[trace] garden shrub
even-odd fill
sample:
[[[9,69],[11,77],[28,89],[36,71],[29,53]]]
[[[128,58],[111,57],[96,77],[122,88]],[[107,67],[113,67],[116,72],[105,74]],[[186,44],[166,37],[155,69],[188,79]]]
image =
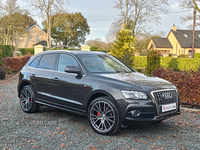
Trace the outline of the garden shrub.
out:
[[[160,69],[156,69],[153,71],[153,75],[162,78],[171,82],[177,87],[179,94],[179,95],[181,102],[195,105],[198,104],[199,106],[200,102],[200,98],[199,100],[200,94],[200,71],[195,72],[191,70],[189,71],[182,71],[176,72],[171,69],[166,69],[162,68]]]
[[[165,57],[161,58],[161,65],[162,67],[171,68],[176,71],[180,71],[189,70],[198,71],[200,66],[200,59],[198,58],[176,58],[168,57]]]
[[[153,70],[156,69],[158,69],[160,66],[160,57],[157,53],[157,51],[152,50],[148,52],[147,60],[146,73],[149,75],[151,75]]]
[[[188,58],[188,55],[186,54],[182,54],[177,57],[181,58]]]
[[[13,57],[13,52],[15,48],[14,46],[6,45],[0,45],[0,49],[2,50],[2,56],[5,57]]]
[[[147,57],[145,56],[135,56],[134,63],[134,67],[137,69],[142,69],[146,68],[147,62]]]
[[[0,69],[0,79],[5,79],[5,72],[4,71]]]
[[[34,54],[34,48],[23,48],[18,51],[20,51],[22,55],[27,55]]]
[[[2,50],[0,48],[0,66],[4,65],[3,64],[2,58],[3,58]]]
[[[173,70],[178,71],[190,70],[199,71],[200,67],[200,58],[181,58],[165,57],[161,57],[160,60],[160,65],[161,67],[173,69]],[[147,57],[145,56],[135,56],[134,65],[135,68],[138,69],[144,69],[146,67],[147,63]]]
[[[7,69],[13,72],[14,71],[18,71],[25,65],[32,55],[24,55],[26,56],[12,57],[7,57],[3,58],[3,62],[6,67],[6,69]]]
[[[200,58],[200,53],[194,53],[194,58]]]

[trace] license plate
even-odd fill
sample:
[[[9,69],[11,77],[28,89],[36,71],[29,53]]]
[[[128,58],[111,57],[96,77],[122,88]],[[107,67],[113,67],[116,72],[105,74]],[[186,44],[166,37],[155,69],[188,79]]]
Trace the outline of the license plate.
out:
[[[162,106],[162,112],[166,112],[169,111],[177,109],[176,108],[176,103],[171,103],[173,104],[163,105]]]

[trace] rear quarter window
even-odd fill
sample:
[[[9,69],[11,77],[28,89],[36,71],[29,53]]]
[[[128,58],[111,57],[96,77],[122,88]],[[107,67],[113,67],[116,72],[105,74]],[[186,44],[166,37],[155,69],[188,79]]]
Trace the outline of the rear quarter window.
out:
[[[33,60],[30,64],[29,66],[35,68],[37,68],[37,66],[39,62],[39,61],[41,58],[41,56],[39,56]]]
[[[46,54],[48,55],[43,55],[43,56],[40,61],[39,63],[39,67],[37,68],[52,70],[56,70],[57,56],[59,55],[55,54]]]

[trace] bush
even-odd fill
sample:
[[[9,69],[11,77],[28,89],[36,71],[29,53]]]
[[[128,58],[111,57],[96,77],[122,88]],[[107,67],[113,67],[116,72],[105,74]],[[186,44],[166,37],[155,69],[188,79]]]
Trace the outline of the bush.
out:
[[[147,57],[145,56],[135,56],[134,63],[134,67],[137,69],[142,69],[146,68],[147,62]]]
[[[194,58],[200,58],[200,53],[194,53]]]
[[[0,66],[4,65],[3,64],[2,58],[3,58],[2,50],[0,48]]]
[[[18,50],[20,51],[22,55],[27,55],[34,54],[34,48],[25,48]]]
[[[146,73],[149,75],[151,75],[153,70],[156,69],[158,69],[160,66],[160,57],[157,53],[157,51],[152,50],[148,52],[147,60]]]
[[[4,45],[0,45],[0,49],[2,50],[2,56],[5,57],[13,57],[13,52],[15,48],[14,46]]]
[[[172,69],[176,71],[181,71],[188,70],[199,71],[200,69],[200,58],[181,58],[165,57],[161,57],[160,62],[161,67],[168,68]],[[135,68],[138,69],[144,69],[146,67],[147,63],[146,59],[148,58],[145,56],[135,56],[134,65]]]
[[[200,63],[200,59],[198,58],[177,58],[165,57],[161,59],[161,66],[167,68],[171,68],[175,71],[184,71],[188,70],[199,71]]]
[[[118,34],[116,36],[115,40],[112,44],[112,48],[110,50],[110,54],[116,57],[120,60],[122,61],[130,67],[132,68],[134,64],[134,55],[135,51],[134,44],[135,37],[130,36],[129,33],[130,35],[130,30],[128,29],[124,29],[122,26],[122,28]]]
[[[3,58],[3,62],[6,67],[7,70],[12,71],[18,71],[25,65],[32,55],[24,55],[26,56],[14,57],[7,57]]]
[[[188,55],[186,54],[182,54],[177,57],[181,58],[188,58]]]
[[[5,72],[4,71],[0,69],[0,79],[5,79]]]
[[[198,104],[199,106],[200,102],[200,98],[199,100],[200,94],[200,71],[196,72],[192,71],[186,72],[188,71],[184,71],[176,72],[171,69],[167,69],[161,68],[162,69],[157,69],[153,71],[153,75],[162,78],[171,82],[177,87],[179,94],[179,95],[181,102],[195,105]]]

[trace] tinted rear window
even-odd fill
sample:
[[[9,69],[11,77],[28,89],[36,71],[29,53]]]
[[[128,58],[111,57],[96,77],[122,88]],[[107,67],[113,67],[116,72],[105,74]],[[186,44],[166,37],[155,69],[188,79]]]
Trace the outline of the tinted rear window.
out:
[[[31,62],[30,67],[32,67],[36,68],[39,61],[41,57],[42,56],[40,56],[36,58]]]
[[[40,61],[39,66],[39,68],[43,69],[54,70],[56,69],[56,66],[57,54],[46,54],[48,55],[43,55],[43,56]]]

